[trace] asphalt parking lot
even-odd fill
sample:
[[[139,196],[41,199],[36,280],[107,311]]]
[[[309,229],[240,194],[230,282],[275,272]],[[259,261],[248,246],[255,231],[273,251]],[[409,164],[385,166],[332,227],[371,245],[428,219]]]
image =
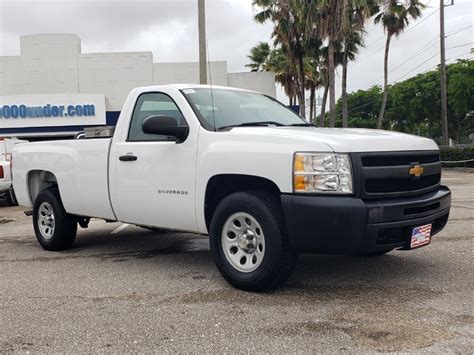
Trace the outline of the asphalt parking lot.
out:
[[[151,352],[198,352],[365,352],[369,351],[448,352],[471,353],[474,347],[474,172],[450,170],[443,173],[444,181],[453,191],[453,205],[450,219],[445,230],[433,238],[431,245],[414,251],[395,251],[385,256],[372,258],[353,256],[301,256],[297,268],[285,287],[275,292],[264,294],[245,293],[231,288],[220,276],[213,265],[206,237],[189,234],[159,234],[132,226],[124,228],[118,223],[110,224],[93,220],[89,229],[80,231],[73,250],[55,253],[42,250],[35,239],[30,217],[24,216],[21,208],[10,208],[0,200],[0,352]]]

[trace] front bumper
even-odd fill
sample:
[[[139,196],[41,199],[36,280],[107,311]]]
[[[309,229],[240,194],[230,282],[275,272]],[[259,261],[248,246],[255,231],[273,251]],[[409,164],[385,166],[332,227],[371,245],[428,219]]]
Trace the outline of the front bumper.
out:
[[[366,201],[354,197],[310,195],[282,194],[281,198],[284,215],[291,246],[299,253],[341,254],[374,252],[398,248],[409,249],[411,232],[414,227],[432,223],[432,236],[443,229],[447,222],[450,210],[451,198],[450,190],[443,185],[438,190],[418,196],[411,197]]]

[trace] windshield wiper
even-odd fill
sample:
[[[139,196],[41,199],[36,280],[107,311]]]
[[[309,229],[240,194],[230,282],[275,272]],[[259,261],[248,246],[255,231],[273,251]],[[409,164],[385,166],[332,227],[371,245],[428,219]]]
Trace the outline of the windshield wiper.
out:
[[[311,123],[293,123],[295,124],[291,124],[287,126],[303,127],[315,127],[317,126]]]
[[[223,126],[218,128],[218,131],[221,131],[229,128],[240,127],[262,126],[274,125],[275,126],[284,126],[284,124],[278,122],[272,121],[261,121],[259,122],[247,122],[239,124],[233,125]]]

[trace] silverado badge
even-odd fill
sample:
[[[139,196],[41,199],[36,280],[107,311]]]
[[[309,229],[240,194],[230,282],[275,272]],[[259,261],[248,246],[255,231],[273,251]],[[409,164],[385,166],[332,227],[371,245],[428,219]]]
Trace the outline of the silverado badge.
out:
[[[424,172],[424,168],[418,164],[414,164],[414,166],[409,170],[409,174],[416,178],[419,178],[423,173]]]

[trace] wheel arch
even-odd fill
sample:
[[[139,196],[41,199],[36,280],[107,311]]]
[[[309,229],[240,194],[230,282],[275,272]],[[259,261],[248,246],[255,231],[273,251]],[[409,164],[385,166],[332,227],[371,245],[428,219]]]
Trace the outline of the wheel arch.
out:
[[[206,187],[204,205],[204,215],[207,229],[209,230],[210,223],[214,212],[219,202],[227,196],[233,193],[241,191],[263,191],[275,196],[279,199],[281,192],[278,186],[271,180],[260,176],[240,174],[219,174],[211,177],[208,181]]]
[[[28,194],[31,204],[33,205],[39,193],[47,189],[53,187],[57,187],[59,191],[58,181],[56,177],[52,172],[45,170],[32,170],[28,172],[27,177]]]

